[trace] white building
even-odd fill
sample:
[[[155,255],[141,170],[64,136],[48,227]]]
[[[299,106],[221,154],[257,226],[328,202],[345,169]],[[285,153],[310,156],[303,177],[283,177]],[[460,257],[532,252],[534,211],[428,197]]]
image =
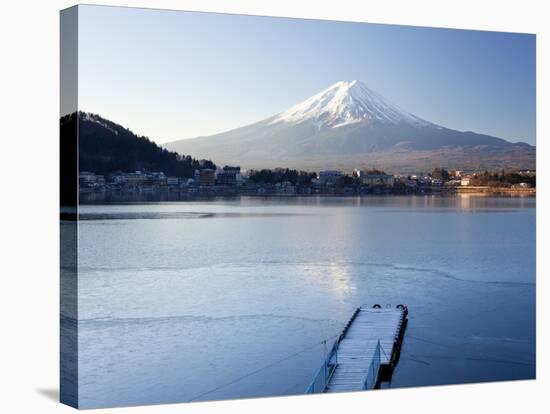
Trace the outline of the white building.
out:
[[[471,177],[469,176],[465,176],[461,178],[460,185],[463,186],[469,186],[471,182]]]

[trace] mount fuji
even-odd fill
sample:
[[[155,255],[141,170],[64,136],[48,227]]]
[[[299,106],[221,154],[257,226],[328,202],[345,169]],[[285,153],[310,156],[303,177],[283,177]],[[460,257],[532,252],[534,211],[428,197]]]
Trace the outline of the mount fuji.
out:
[[[400,108],[358,80],[338,82],[326,89],[278,114],[253,124],[211,136],[178,140],[165,145],[168,149],[202,158],[212,159],[218,164],[237,164],[247,168],[263,168],[286,167],[315,170],[333,168],[351,169],[365,166],[383,168],[393,172],[415,172],[439,167],[465,169],[535,168],[535,147],[525,143],[512,143],[502,139],[486,135],[449,129],[418,117]]]

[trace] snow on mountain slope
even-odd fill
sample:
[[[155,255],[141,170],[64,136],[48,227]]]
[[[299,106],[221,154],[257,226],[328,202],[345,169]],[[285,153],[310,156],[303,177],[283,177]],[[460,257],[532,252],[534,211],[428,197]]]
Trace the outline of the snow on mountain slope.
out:
[[[430,125],[430,123],[399,108],[361,82],[356,80],[350,81],[339,81],[323,91],[315,95],[279,114],[269,124],[285,123],[296,124],[310,121],[319,128],[325,127],[336,128],[364,121],[376,121],[391,124],[407,124],[417,127]]]

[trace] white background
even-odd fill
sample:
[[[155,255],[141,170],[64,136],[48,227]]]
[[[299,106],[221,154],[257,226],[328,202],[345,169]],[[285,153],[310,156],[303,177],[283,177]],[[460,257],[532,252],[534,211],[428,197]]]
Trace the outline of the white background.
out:
[[[0,282],[0,333],[0,413],[65,413],[74,409],[56,403],[58,384],[58,314],[59,310],[58,253],[58,115],[59,10],[75,3],[61,0],[12,1],[0,5],[0,103],[0,198]],[[419,388],[348,394],[260,399],[101,410],[101,412],[164,413],[172,412],[199,413],[237,412],[241,413],[310,411],[325,412],[398,412],[449,413],[469,411],[510,413],[541,412],[543,405],[549,405],[548,359],[543,345],[543,321],[547,320],[541,299],[549,296],[543,278],[548,272],[548,236],[548,220],[545,213],[548,207],[548,138],[542,114],[548,115],[549,81],[542,76],[549,75],[550,14],[544,7],[545,1],[483,1],[391,0],[371,2],[364,0],[341,0],[328,2],[299,0],[205,0],[199,1],[134,0],[98,2],[105,4],[343,20],[537,33],[537,157],[538,161],[537,230],[537,326],[537,381]]]

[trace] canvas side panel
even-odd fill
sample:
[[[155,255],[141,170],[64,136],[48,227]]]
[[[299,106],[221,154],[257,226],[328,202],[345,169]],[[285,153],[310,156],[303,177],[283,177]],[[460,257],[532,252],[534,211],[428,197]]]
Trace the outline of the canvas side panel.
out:
[[[77,112],[78,70],[78,9],[77,6],[61,11],[60,16],[60,401],[73,407],[78,407],[78,276],[77,272],[78,212],[78,120]]]

